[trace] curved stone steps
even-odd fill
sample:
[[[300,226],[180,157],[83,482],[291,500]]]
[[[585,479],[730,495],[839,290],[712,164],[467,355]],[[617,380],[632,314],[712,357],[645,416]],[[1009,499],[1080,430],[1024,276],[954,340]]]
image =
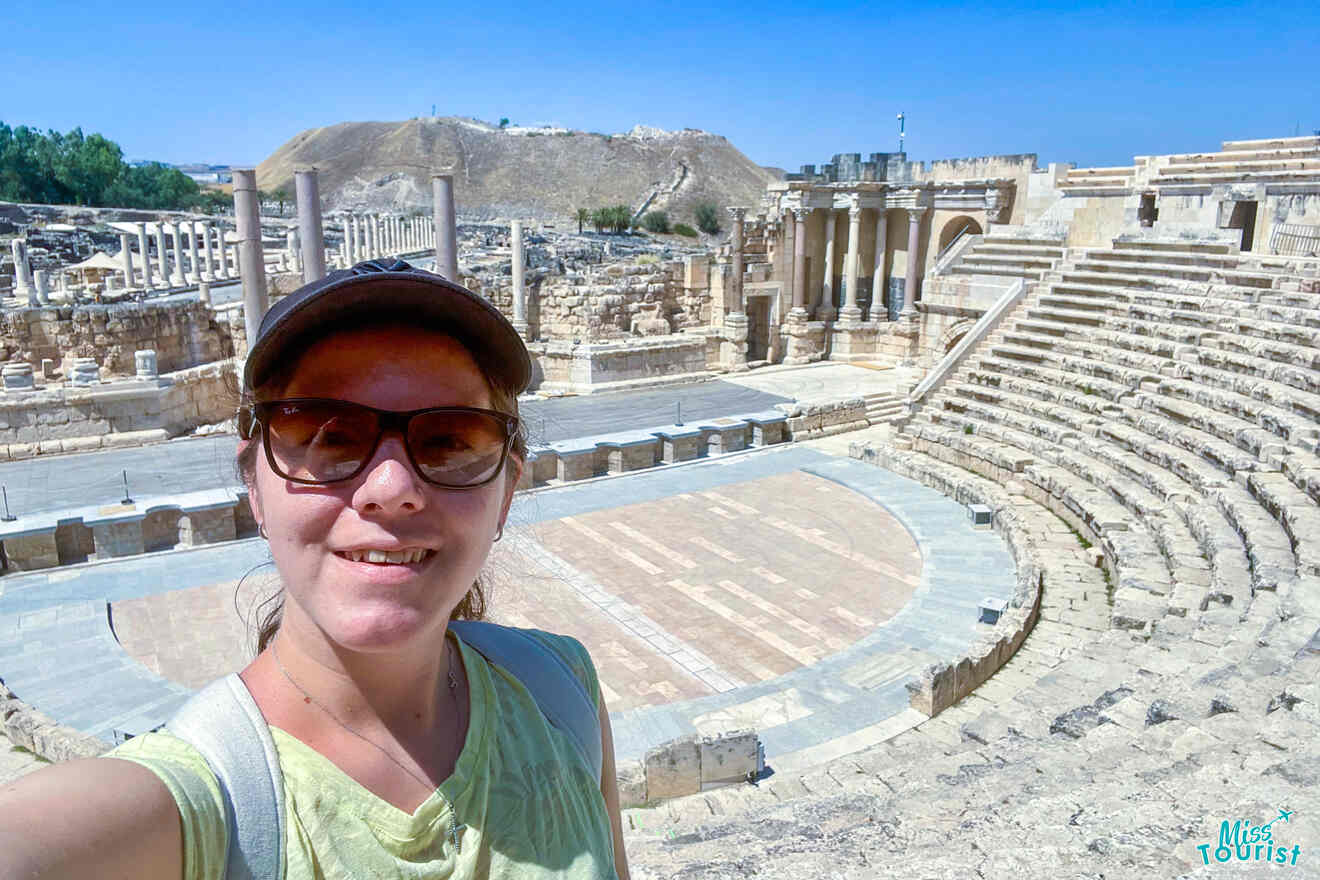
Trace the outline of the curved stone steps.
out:
[[[976,692],[945,713],[880,746],[788,778],[772,777],[757,788],[722,790],[626,815],[629,854],[637,877],[722,876],[755,871],[766,876],[984,876],[1066,874],[1078,868],[1119,876],[1174,876],[1200,865],[1196,843],[1214,840],[1226,801],[1254,816],[1311,797],[1312,775],[1303,769],[1317,760],[1316,681],[1320,676],[1320,609],[1299,607],[1294,595],[1261,593],[1244,611],[1217,609],[1162,619],[1146,642],[1117,631],[1096,634],[1044,617],[1017,656]],[[1291,709],[1273,708],[1280,690],[1301,700]],[[913,470],[953,472],[949,465],[922,463]],[[894,452],[889,458],[916,461],[922,455]],[[943,476],[954,485],[976,477]],[[1043,532],[1052,515],[1040,510]]]

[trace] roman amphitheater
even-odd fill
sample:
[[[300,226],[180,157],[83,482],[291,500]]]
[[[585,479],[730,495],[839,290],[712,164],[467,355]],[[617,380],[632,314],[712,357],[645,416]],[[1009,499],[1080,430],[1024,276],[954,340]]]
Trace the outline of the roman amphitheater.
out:
[[[163,723],[195,687],[247,662],[251,613],[275,582],[233,467],[232,393],[251,325],[271,301],[330,269],[396,256],[456,278],[499,305],[528,339],[537,381],[522,405],[535,441],[510,535],[492,562],[496,620],[570,633],[592,648],[613,714],[630,859],[636,877],[1320,877],[1320,145],[1320,137],[1224,142],[1219,152],[1138,157],[1122,168],[1039,167],[1033,154],[912,163],[903,153],[845,154],[766,183],[757,203],[729,206],[721,236],[708,241],[583,234],[536,212],[463,222],[461,175],[415,178],[387,211],[320,194],[317,169],[297,169],[297,217],[258,217],[254,172],[236,172],[233,218],[0,204],[0,234],[11,239],[3,269],[0,565],[0,780],[108,746]],[[1221,839],[1223,823],[1273,824],[1270,853]]]

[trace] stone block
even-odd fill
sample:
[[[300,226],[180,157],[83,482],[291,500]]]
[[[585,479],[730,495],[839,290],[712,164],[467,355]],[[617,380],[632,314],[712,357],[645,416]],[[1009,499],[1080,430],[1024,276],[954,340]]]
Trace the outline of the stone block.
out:
[[[648,796],[646,781],[646,768],[642,761],[621,761],[616,768],[616,774],[621,808],[626,809],[644,806],[647,802]]]
[[[595,452],[594,448],[585,450],[568,450],[558,452],[558,467],[557,476],[560,481],[566,482],[587,479],[595,475],[595,466],[594,462]]]
[[[979,615],[978,620],[983,623],[995,624],[1006,611],[1009,603],[1005,600],[993,597],[986,597],[981,600],[978,606]]]
[[[614,474],[654,467],[656,460],[656,448],[657,442],[653,439],[623,442],[607,446],[607,473]]]
[[[55,529],[51,527],[50,531],[3,539],[3,546],[9,570],[26,571],[55,567],[60,564],[59,552],[56,541]]]
[[[102,559],[140,554],[145,551],[142,521],[138,519],[91,524],[97,559]]]
[[[701,755],[699,743],[695,735],[689,735],[647,750],[644,760],[647,796],[649,801],[654,801],[698,793],[701,789]]]
[[[534,484],[539,485],[557,477],[558,471],[558,454],[551,450],[537,450],[529,462],[529,467],[532,472],[532,479]]]
[[[718,455],[741,450],[747,448],[748,425],[744,422],[730,419],[721,419],[707,425],[702,426],[706,442],[707,452],[712,455]]]
[[[23,363],[11,363],[4,366],[0,373],[0,379],[2,379],[5,390],[21,391],[36,388],[31,364]]]
[[[787,420],[785,416],[771,419],[753,418],[746,419],[751,427],[751,446],[756,447],[771,445],[783,442],[787,428]]]
[[[764,765],[762,746],[754,730],[738,730],[731,732],[702,738],[699,745],[700,759],[700,780],[702,789],[737,783],[759,776]]]
[[[969,517],[974,528],[989,529],[992,525],[993,510],[988,505],[980,504],[968,504]]]
[[[661,460],[665,463],[671,463],[692,460],[701,456],[705,449],[702,432],[698,429],[687,430],[677,429],[667,430],[655,432],[661,437]]]
[[[184,515],[189,521],[192,545],[211,544],[231,541],[237,539],[237,525],[234,506],[224,506],[200,510],[187,511]],[[182,544],[182,516],[179,525],[179,537]]]

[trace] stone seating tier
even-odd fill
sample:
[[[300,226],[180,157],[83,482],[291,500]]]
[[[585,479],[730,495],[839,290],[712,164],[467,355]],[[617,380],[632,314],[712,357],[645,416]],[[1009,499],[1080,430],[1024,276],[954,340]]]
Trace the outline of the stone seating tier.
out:
[[[1218,473],[1212,471],[1208,481],[1204,469],[1178,469],[1170,462],[1157,457],[1157,463],[1174,468],[1175,472],[1183,475],[1201,491],[1208,491],[1227,484],[1237,472],[1246,473],[1260,469],[1262,465],[1246,453],[1191,427],[1183,426],[1169,419],[1149,418],[1159,414],[1163,404],[1158,395],[1142,395],[1132,398],[1137,408],[1116,406],[1095,413],[1112,419],[1131,414],[1127,420],[1131,424],[1174,446],[1183,448],[1216,468]],[[1077,397],[1063,398],[1056,390],[1070,386],[1087,397],[1097,392],[1090,376],[1081,376],[1065,370],[1023,369],[1019,362],[984,360],[978,366],[980,381],[993,381],[997,375],[1016,373],[1022,381],[1014,389],[1052,395],[1061,403],[1075,403]],[[1282,526],[1276,522],[1269,530],[1271,534],[1257,542],[1264,546],[1287,546],[1290,542],[1283,537]],[[1100,390],[1115,394],[1112,384],[1107,384]],[[1151,401],[1154,409],[1143,409],[1141,405]],[[1303,501],[1300,493],[1292,497],[1295,502]],[[1036,382],[1034,390],[1028,382]]]
[[[1198,404],[1189,404],[1170,399],[1161,393],[1136,393],[1126,401],[1139,410],[1160,417],[1154,421],[1144,414],[1133,421],[1144,430],[1200,456],[1230,477],[1266,468],[1278,471],[1284,458],[1292,454],[1307,455],[1315,448],[1291,450],[1255,424],[1225,416]],[[1286,521],[1276,514],[1294,549],[1304,542],[1308,534],[1320,536],[1320,521],[1314,508],[1314,496],[1309,495],[1304,480],[1299,484],[1285,475],[1278,480],[1261,480],[1262,485],[1271,485],[1276,496],[1272,511],[1291,510],[1290,519]],[[1077,343],[1076,348],[1085,350],[1093,356],[1102,356],[1103,348]],[[1056,373],[1051,376],[1055,383],[1073,381]],[[999,370],[1014,370],[1015,366],[998,366]],[[1088,380],[1083,390],[1094,391]],[[1118,408],[1124,416],[1130,411],[1125,408]],[[1303,569],[1310,570],[1308,561],[1304,560]],[[1023,360],[1020,351],[1019,355],[1014,364]],[[1207,489],[1202,478],[1200,489]],[[1295,474],[1307,469],[1294,469]]]
[[[1161,338],[1184,343],[1172,353],[1177,363],[1160,370],[1164,373],[1206,375],[1205,370],[1221,371],[1210,380],[1217,386],[1242,387],[1246,395],[1275,402],[1283,411],[1315,422],[1320,415],[1320,377],[1305,365],[1312,362],[1312,356],[1304,347],[1270,340],[1261,343],[1231,342],[1233,330],[1266,333],[1277,325],[1279,332],[1296,338],[1298,328],[1283,324],[1231,321],[1226,334],[1224,319],[1206,311],[1162,309],[1130,304],[1124,311],[1125,317],[1115,317],[1101,308],[1102,300],[1061,297],[1052,294],[1040,296],[1040,304],[1028,310],[1028,317],[1083,325],[1093,328],[1110,328],[1133,337],[1137,329],[1160,334]],[[1301,443],[1314,429],[1314,424],[1309,428],[1298,428],[1287,433]],[[1245,355],[1233,348],[1255,351]]]

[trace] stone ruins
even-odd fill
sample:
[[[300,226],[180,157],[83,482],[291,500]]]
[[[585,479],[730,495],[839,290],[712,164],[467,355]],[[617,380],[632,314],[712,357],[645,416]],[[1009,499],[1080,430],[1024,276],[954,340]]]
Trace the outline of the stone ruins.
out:
[[[537,447],[524,479],[528,488],[847,431],[851,457],[907,477],[962,503],[1011,550],[1018,585],[1010,600],[984,608],[993,624],[969,647],[932,665],[906,685],[915,722],[885,739],[843,746],[817,766],[703,794],[700,776],[663,794],[695,793],[629,815],[629,844],[639,876],[1008,876],[1213,876],[1215,838],[1194,837],[1183,817],[1269,820],[1277,808],[1300,809],[1298,822],[1274,826],[1276,842],[1298,843],[1313,872],[1320,842],[1320,458],[1320,136],[1224,142],[1219,152],[1136,157],[1127,167],[1038,166],[1033,154],[916,163],[901,153],[843,154],[769,185],[758,204],[728,207],[727,239],[714,250],[638,236],[573,235],[539,221],[458,225],[451,176],[433,177],[434,214],[321,214],[315,169],[298,171],[296,222],[257,216],[253,173],[235,175],[235,218],[20,206],[9,210],[1,325],[0,460],[155,442],[224,424],[250,327],[270,302],[327,271],[376,257],[423,261],[495,302],[528,340],[542,397],[654,387],[761,369],[829,361],[914,369],[916,378],[884,402],[852,398],[745,415],[726,424],[637,432]],[[164,520],[90,511],[72,520],[0,532],[11,572],[252,534],[241,497],[178,498]],[[58,757],[95,747],[37,730],[26,708],[7,727],[16,742]]]

